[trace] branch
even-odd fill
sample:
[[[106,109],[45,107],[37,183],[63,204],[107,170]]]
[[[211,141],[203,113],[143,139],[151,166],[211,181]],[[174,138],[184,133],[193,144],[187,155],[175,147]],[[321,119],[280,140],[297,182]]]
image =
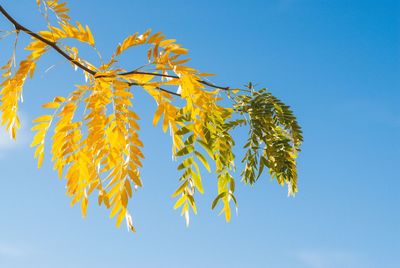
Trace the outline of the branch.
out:
[[[134,71],[127,72],[121,73],[118,75],[125,76],[123,75],[137,74],[141,74],[158,76],[162,77],[173,78],[179,79],[179,77],[175,75],[167,75],[158,73],[146,72],[134,70]],[[230,90],[230,87],[226,87],[218,86],[203,80],[197,80],[201,83],[208,86],[219,89],[226,90]]]
[[[56,43],[47,39],[46,39],[18,23],[14,18],[9,15],[5,9],[0,4],[0,12],[13,24],[17,31],[22,31],[35,38],[48,45],[58,52],[61,55],[69,61],[71,62],[80,68],[93,75],[95,75],[96,71],[90,69],[79,62],[75,60],[67,54],[60,48],[56,45]]]
[[[170,91],[166,89],[159,87],[154,87],[157,89],[164,92],[177,96],[181,97],[181,94],[176,93],[172,91]],[[133,82],[128,82],[128,85],[131,86],[135,85],[140,86],[144,86],[147,84],[141,84]]]
[[[0,3],[0,11],[14,26],[17,31],[22,31],[36,39],[46,44],[51,47],[70,62],[74,64],[81,69],[94,76],[95,76],[97,72],[87,67],[79,62],[75,60],[62,50],[57,44],[57,43],[49,40],[30,30],[19,23],[3,8]],[[179,79],[179,77],[174,75],[167,75],[156,73],[139,71],[136,70],[128,72],[118,74],[122,76],[132,74],[144,74],[157,76],[164,77],[174,78]],[[203,84],[215,88],[225,90],[231,90],[227,87],[218,86],[203,80],[197,80]],[[179,97],[182,95],[159,87],[156,87],[157,89]],[[130,85],[138,85],[140,84],[134,83],[127,83]],[[101,75],[95,78],[105,77]]]

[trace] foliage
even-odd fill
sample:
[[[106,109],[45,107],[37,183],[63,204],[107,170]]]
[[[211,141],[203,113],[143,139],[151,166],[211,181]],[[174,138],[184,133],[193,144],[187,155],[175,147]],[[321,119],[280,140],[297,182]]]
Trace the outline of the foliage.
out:
[[[31,146],[36,147],[34,155],[38,160],[38,168],[42,165],[45,152],[45,139],[51,138],[52,144],[51,148],[52,160],[60,178],[66,178],[66,194],[72,199],[71,204],[79,203],[85,217],[90,195],[97,192],[98,204],[110,208],[110,217],[116,217],[117,227],[125,219],[130,230],[135,231],[128,207],[129,198],[142,184],[140,173],[143,144],[139,137],[139,117],[134,111],[132,87],[142,88],[153,98],[157,105],[153,121],[154,126],[160,123],[163,132],[169,131],[172,139],[172,155],[179,161],[178,170],[182,172],[179,185],[173,196],[177,198],[174,208],[179,209],[189,225],[189,210],[197,213],[195,198],[196,192],[204,193],[200,164],[209,172],[214,168],[209,162],[213,162],[218,184],[218,194],[212,204],[213,209],[220,203],[227,222],[231,219],[231,204],[237,205],[235,194],[235,157],[233,150],[235,143],[231,133],[235,128],[246,126],[249,130],[243,161],[242,181],[247,184],[254,184],[267,166],[271,176],[281,184],[287,184],[291,196],[297,191],[296,157],[302,141],[301,130],[290,108],[265,89],[256,90],[252,84],[240,90],[217,86],[205,79],[212,74],[200,72],[186,65],[189,59],[185,57],[189,52],[173,39],[168,39],[161,33],[146,32],[132,34],[120,43],[109,61],[99,66],[92,64],[81,57],[77,47],[63,44],[62,40],[68,38],[90,46],[97,51],[94,38],[90,28],[79,23],[72,24],[66,2],[37,0],[39,10],[48,23],[48,29],[35,33],[16,22],[0,5],[1,12],[15,27],[16,42],[19,33],[24,32],[32,36],[32,41],[24,48],[31,52],[14,70],[15,49],[9,61],[1,68],[3,72],[0,95],[1,125],[4,125],[14,140],[20,124],[18,110],[22,97],[24,83],[28,77],[33,78],[38,60],[50,50],[54,49],[71,63],[73,68],[82,69],[88,83],[75,87],[68,96],[58,96],[42,106],[49,111],[33,121],[35,134]],[[117,66],[118,59],[127,49],[146,45],[148,62],[135,70],[129,71]],[[228,100],[232,107],[224,107],[221,100]]]

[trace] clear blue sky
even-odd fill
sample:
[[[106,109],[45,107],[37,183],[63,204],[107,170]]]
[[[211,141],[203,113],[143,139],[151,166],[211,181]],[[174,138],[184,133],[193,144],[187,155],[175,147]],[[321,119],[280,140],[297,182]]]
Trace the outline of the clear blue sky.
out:
[[[93,204],[89,207],[87,219],[82,220],[79,207],[71,208],[64,192],[64,181],[57,180],[47,156],[43,169],[38,170],[29,147],[31,120],[44,112],[39,106],[57,95],[61,95],[71,90],[73,84],[82,83],[81,73],[76,73],[55,53],[50,53],[38,67],[35,79],[27,81],[21,110],[24,124],[17,143],[9,142],[4,133],[0,134],[0,267],[8,268],[97,267],[184,267],[359,268],[399,268],[400,236],[399,190],[400,184],[400,105],[400,1],[334,1],[314,0],[230,1],[127,1],[87,1],[71,1],[73,18],[91,27],[100,50],[108,57],[119,41],[129,34],[149,28],[163,32],[189,48],[193,66],[201,70],[218,74],[214,81],[221,84],[239,86],[251,81],[269,89],[293,108],[304,130],[305,141],[299,159],[299,192],[295,198],[287,198],[286,190],[265,176],[253,187],[238,186],[239,214],[228,224],[209,207],[216,192],[216,178],[206,174],[206,194],[198,197],[199,214],[191,219],[190,228],[186,228],[179,212],[172,209],[174,200],[169,197],[177,186],[176,164],[170,160],[170,138],[149,122],[155,107],[148,96],[140,92],[136,94],[135,105],[142,118],[142,133],[146,158],[142,172],[144,188],[135,194],[130,206],[138,232],[132,236],[125,228],[117,229],[105,210]],[[5,0],[0,3],[23,24],[39,31],[44,24],[38,14],[33,0]],[[128,68],[142,65],[138,54],[130,51],[121,63]],[[0,42],[0,58],[3,63],[11,52],[11,38]],[[0,29],[11,29],[10,25],[1,17]],[[45,73],[54,62],[58,66]],[[96,57],[90,51],[88,58]]]

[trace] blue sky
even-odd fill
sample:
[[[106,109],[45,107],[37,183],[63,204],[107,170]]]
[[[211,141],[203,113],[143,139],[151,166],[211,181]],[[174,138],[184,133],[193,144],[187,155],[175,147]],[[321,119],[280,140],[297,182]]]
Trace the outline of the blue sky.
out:
[[[237,190],[239,213],[228,225],[209,208],[216,193],[216,178],[211,174],[204,175],[206,194],[198,197],[199,214],[191,219],[190,227],[186,228],[179,212],[172,209],[174,200],[169,197],[177,186],[176,164],[170,160],[170,138],[150,123],[155,106],[148,96],[138,90],[134,103],[141,118],[141,136],[145,144],[145,159],[142,174],[144,188],[137,192],[130,204],[138,234],[132,235],[124,228],[116,229],[103,208],[90,204],[87,218],[82,220],[79,207],[70,207],[64,192],[64,181],[58,180],[47,157],[43,169],[37,170],[32,151],[29,147],[31,120],[44,112],[39,106],[55,96],[66,94],[74,85],[83,81],[81,73],[76,72],[55,53],[50,53],[39,66],[35,79],[27,81],[21,113],[24,124],[16,143],[10,141],[4,133],[0,134],[0,267],[14,268],[25,267],[106,267],[115,266],[136,267],[262,267],[337,268],[400,267],[400,217],[399,210],[400,122],[400,5],[398,1],[334,1],[314,0],[236,1],[102,1],[70,1],[72,18],[91,26],[99,49],[106,56],[110,56],[119,41],[129,34],[151,28],[177,40],[190,50],[191,65],[200,70],[219,74],[212,80],[219,84],[239,86],[251,81],[269,89],[293,108],[304,131],[305,140],[299,159],[299,192],[295,198],[288,198],[286,190],[265,176],[253,187],[240,185]],[[4,0],[1,4],[23,24],[36,31],[44,26],[33,0]],[[142,64],[139,52],[129,52],[120,63],[128,69]],[[11,52],[11,39],[0,41],[1,59],[3,63]],[[12,29],[8,22],[0,18],[0,29]],[[244,133],[237,133],[237,140],[243,140]],[[88,50],[88,60],[96,56]],[[55,69],[44,71],[55,62]],[[236,151],[240,159],[240,147]]]

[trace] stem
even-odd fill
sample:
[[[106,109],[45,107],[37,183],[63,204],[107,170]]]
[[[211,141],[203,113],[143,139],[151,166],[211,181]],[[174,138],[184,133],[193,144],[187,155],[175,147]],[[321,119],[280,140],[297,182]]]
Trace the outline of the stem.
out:
[[[0,4],[0,12],[13,24],[17,31],[22,31],[35,38],[50,46],[66,59],[74,64],[83,70],[91,74],[91,75],[95,75],[96,71],[90,69],[83,65],[79,62],[75,60],[67,54],[60,48],[58,47],[56,43],[47,39],[46,39],[18,23],[14,18],[9,15],[5,9]]]
[[[157,73],[148,72],[133,70],[135,71],[132,71],[121,73],[118,75],[125,76],[123,75],[137,74],[141,74],[158,76],[163,77],[179,79],[179,77],[175,75],[168,75]],[[230,90],[230,87],[226,87],[218,86],[203,80],[197,80],[201,83],[208,86],[219,89],[226,90]]]
[[[154,87],[157,89],[164,92],[177,96],[181,97],[181,94],[176,93],[160,87]],[[129,82],[127,83],[131,86],[135,85],[140,86],[144,86],[147,84],[141,84],[133,82]]]

